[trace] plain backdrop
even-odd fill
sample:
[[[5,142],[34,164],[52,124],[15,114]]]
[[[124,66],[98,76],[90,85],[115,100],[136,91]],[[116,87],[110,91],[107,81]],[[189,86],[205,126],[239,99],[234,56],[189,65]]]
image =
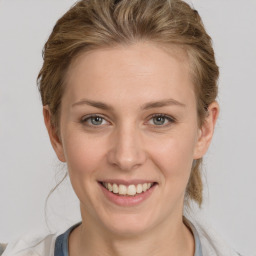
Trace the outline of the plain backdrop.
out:
[[[35,230],[46,227],[44,205],[47,195],[56,182],[63,174],[65,167],[59,163],[51,147],[43,121],[41,101],[36,84],[36,78],[42,63],[42,48],[56,21],[75,1],[67,0],[0,0],[0,242],[7,242],[30,230]],[[209,33],[212,37],[218,65],[220,69],[219,92],[218,100],[221,108],[221,112],[212,144],[205,158],[204,171],[206,177],[205,192],[205,200],[202,211],[212,225],[229,245],[245,255],[256,254],[256,195],[255,191],[256,171],[255,163],[256,155],[256,85],[255,81],[256,69],[256,0],[190,0],[199,12]],[[79,205],[67,180],[53,195],[48,201],[47,214],[47,224],[51,230],[64,229],[79,220]]]

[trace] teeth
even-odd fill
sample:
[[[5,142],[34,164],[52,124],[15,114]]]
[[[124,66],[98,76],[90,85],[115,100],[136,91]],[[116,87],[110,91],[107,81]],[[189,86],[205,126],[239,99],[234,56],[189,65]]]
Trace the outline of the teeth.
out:
[[[144,192],[148,189],[148,187],[147,182],[146,184],[145,182],[142,186],[143,193]]]
[[[117,184],[113,184],[113,193],[119,193],[119,190]]]
[[[143,185],[139,184],[137,186],[136,192],[138,193],[142,193],[143,189],[142,190],[142,186]]]
[[[125,185],[119,185],[119,194],[122,195],[126,195],[127,191],[127,189]],[[129,192],[129,187],[128,190]]]
[[[109,183],[107,183],[107,188],[109,191],[113,191],[113,188],[111,184]]]
[[[135,185],[129,185],[128,188],[127,194],[130,195],[135,195],[136,193],[136,189]]]
[[[145,192],[149,189],[150,189],[153,184],[154,183],[148,183],[133,185],[134,184],[127,186],[122,184],[118,185],[114,183],[114,184],[104,182],[103,184],[105,188],[112,192],[116,194],[123,195],[123,196],[126,195],[133,196],[140,193]]]

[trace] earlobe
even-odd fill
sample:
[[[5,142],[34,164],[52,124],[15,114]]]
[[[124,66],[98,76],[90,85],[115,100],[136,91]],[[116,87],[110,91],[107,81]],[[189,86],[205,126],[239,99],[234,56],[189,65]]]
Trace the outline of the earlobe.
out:
[[[65,158],[62,144],[58,136],[57,136],[55,128],[52,126],[51,119],[51,115],[50,110],[48,105],[45,105],[43,108],[43,113],[45,126],[46,126],[51,143],[52,146],[58,158],[61,162],[66,162]]]
[[[208,115],[205,119],[202,126],[199,131],[197,143],[194,154],[194,159],[198,159],[202,157],[206,152],[210,145],[213,136],[216,123],[219,113],[219,106],[217,102],[216,101],[212,103],[211,103],[208,108]]]

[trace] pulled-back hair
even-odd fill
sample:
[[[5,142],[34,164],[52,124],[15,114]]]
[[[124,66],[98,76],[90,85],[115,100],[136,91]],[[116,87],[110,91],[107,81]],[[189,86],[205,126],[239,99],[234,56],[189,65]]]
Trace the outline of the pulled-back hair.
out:
[[[61,100],[65,89],[65,76],[71,63],[76,57],[84,52],[105,47],[111,47],[117,45],[130,45],[140,41],[147,41],[171,47],[175,45],[183,49],[187,54],[190,66],[191,77],[194,87],[197,102],[198,122],[200,128],[207,114],[207,107],[217,98],[217,83],[219,72],[216,64],[210,36],[206,32],[198,12],[192,8],[186,3],[180,0],[82,0],[78,2],[57,21],[49,38],[44,47],[43,56],[44,62],[41,70],[38,76],[38,85],[42,100],[42,105],[48,105],[51,113],[51,123],[57,135],[60,137],[60,129],[59,125]],[[196,159],[193,164],[186,192],[186,198],[195,200],[200,206],[202,202],[202,192],[203,188],[201,176],[201,167],[202,159]]]

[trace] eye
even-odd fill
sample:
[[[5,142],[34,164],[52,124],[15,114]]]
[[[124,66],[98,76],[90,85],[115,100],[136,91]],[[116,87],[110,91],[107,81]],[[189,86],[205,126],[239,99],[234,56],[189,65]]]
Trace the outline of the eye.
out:
[[[91,115],[89,116],[85,116],[81,121],[82,124],[85,124],[89,126],[99,126],[107,124],[107,121],[102,117],[98,115]]]
[[[149,123],[155,126],[160,126],[164,127],[169,125],[175,122],[174,118],[171,117],[164,114],[157,114],[153,115],[150,119],[150,122]]]

